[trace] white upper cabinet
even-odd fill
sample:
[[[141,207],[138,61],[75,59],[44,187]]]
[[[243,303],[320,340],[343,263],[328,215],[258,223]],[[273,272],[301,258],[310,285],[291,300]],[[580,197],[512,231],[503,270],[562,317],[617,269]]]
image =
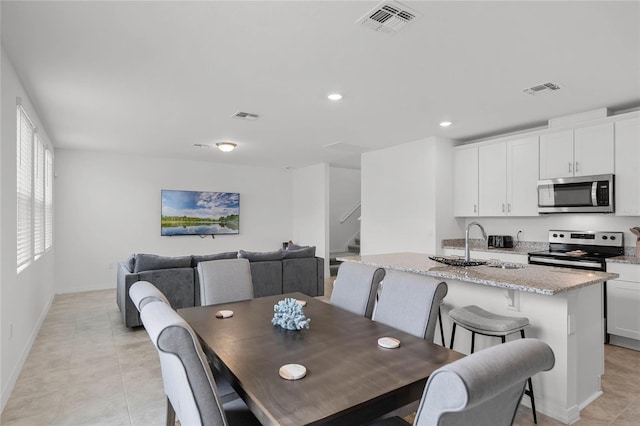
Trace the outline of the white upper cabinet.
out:
[[[463,146],[454,149],[454,215],[460,217],[478,216],[478,146]]]
[[[598,125],[585,127],[540,136],[540,166],[539,173],[540,179],[606,174],[614,172],[614,150],[613,123],[606,123]]]
[[[621,216],[640,216],[640,117],[616,122],[615,129],[615,214]]]
[[[538,149],[538,136],[479,146],[479,216],[537,216],[537,208]]]
[[[489,145],[484,145],[479,147],[479,190],[478,194],[479,216],[504,216],[507,210],[506,201],[507,151],[506,142],[502,142]]]
[[[575,161],[574,176],[584,176],[614,173],[614,123],[605,123],[605,124],[575,129],[574,136],[574,157]]]
[[[507,146],[507,215],[512,216],[537,216],[537,189],[539,154],[539,144],[538,137],[534,136],[516,140],[508,141]]]
[[[539,165],[539,175],[540,179],[544,179],[573,176],[573,157],[574,153],[573,134],[573,130],[569,130],[540,136],[539,151],[540,158]]]

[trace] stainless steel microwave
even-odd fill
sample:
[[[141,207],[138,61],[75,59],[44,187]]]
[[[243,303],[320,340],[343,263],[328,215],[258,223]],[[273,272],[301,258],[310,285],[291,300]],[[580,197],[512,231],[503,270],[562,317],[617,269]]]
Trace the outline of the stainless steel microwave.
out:
[[[614,213],[614,174],[599,175],[542,180],[538,181],[538,213]]]

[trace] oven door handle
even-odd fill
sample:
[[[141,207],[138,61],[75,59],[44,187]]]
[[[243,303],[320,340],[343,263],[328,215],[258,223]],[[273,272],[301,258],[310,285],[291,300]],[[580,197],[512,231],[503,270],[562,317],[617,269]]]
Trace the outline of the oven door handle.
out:
[[[601,268],[602,264],[596,262],[580,261],[575,261],[556,259],[549,258],[536,256],[531,256],[529,259],[530,262],[534,261],[535,262],[539,262],[547,264],[554,264],[570,266],[577,266],[588,267]]]

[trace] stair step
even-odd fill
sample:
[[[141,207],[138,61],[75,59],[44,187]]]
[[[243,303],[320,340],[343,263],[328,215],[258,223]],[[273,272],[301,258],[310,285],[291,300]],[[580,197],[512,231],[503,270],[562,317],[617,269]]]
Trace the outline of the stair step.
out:
[[[360,245],[349,245],[348,248],[350,252],[355,253],[360,253]]]

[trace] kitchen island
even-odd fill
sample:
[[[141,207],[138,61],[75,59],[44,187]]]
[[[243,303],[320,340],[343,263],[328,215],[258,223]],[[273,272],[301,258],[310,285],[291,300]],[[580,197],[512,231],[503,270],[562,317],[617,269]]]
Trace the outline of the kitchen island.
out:
[[[418,253],[393,253],[387,254],[342,257],[337,260],[365,264],[440,278],[448,284],[448,293],[441,307],[445,337],[450,338],[451,324],[447,314],[451,309],[474,304],[494,313],[502,315],[527,317],[531,323],[525,330],[528,337],[538,338],[549,344],[553,350],[556,358],[556,365],[551,371],[538,374],[533,379],[537,410],[566,424],[570,424],[578,420],[580,410],[601,395],[600,378],[604,371],[603,281],[617,278],[617,274],[532,265],[490,265],[463,267],[447,266],[429,259],[429,255]],[[470,350],[470,333],[462,328],[456,333],[455,350],[468,354]],[[476,335],[476,351],[500,343],[499,339],[486,336]],[[509,340],[519,338],[518,334],[508,336]],[[529,403],[525,397],[523,404]]]

